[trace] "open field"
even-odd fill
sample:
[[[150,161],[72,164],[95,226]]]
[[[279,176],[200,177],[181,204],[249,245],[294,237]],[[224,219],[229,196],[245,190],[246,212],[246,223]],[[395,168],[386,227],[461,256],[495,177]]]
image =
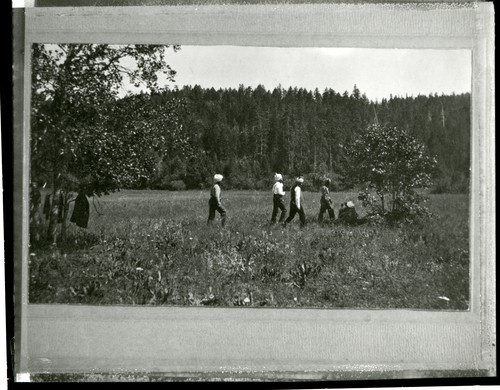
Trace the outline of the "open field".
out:
[[[468,195],[430,195],[429,207],[435,218],[416,226],[361,225],[352,227],[339,225],[319,225],[316,221],[319,208],[319,193],[304,193],[306,215],[309,223],[303,230],[299,228],[298,215],[288,228],[269,225],[272,207],[272,198],[267,192],[223,191],[223,204],[228,212],[228,222],[226,228],[221,228],[218,214],[214,224],[207,227],[208,191],[167,192],[163,191],[132,191],[128,190],[101,198],[94,209],[91,199],[91,215],[88,229],[81,229],[72,224],[68,228],[68,241],[55,250],[46,245],[30,247],[29,303],[57,303],[161,305],[190,305],[346,308],[405,308],[467,310],[469,301]],[[341,201],[356,200],[356,193],[332,193],[336,215]],[[362,217],[364,210],[357,205],[358,212]]]

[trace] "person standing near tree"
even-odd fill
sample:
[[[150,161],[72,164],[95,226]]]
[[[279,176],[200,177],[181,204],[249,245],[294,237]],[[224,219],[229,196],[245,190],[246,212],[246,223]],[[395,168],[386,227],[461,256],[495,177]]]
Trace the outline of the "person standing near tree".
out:
[[[278,223],[282,223],[285,219],[286,215],[286,207],[284,203],[284,199],[285,193],[283,189],[283,179],[281,174],[275,173],[274,178],[275,182],[272,189],[273,199],[273,209],[272,213],[271,224],[275,224],[277,215],[279,210],[281,210],[280,218]]]
[[[87,198],[84,192],[80,191],[77,196],[75,200],[73,212],[70,221],[74,223],[78,226],[84,228],[88,228],[89,212],[89,203]]]
[[[329,188],[331,181],[328,177],[324,182],[324,184],[320,190],[321,195],[320,202],[320,211],[318,217],[318,222],[322,224],[324,211],[328,211],[330,222],[332,222],[335,220],[335,216],[334,211],[332,205],[332,201],[329,194]]]
[[[207,224],[211,224],[215,217],[216,210],[221,216],[221,222],[222,226],[225,226],[226,220],[226,210],[222,207],[221,200],[221,190],[220,183],[224,177],[217,173],[214,177],[214,183],[212,187],[210,192],[209,207],[209,214]]]
[[[302,227],[304,227],[306,222],[305,212],[303,206],[303,198],[301,188],[302,183],[303,185],[304,179],[302,176],[296,178],[295,184],[294,184],[291,189],[290,212],[288,217],[284,223],[285,227],[289,222],[291,222],[297,213],[299,214],[300,222]]]

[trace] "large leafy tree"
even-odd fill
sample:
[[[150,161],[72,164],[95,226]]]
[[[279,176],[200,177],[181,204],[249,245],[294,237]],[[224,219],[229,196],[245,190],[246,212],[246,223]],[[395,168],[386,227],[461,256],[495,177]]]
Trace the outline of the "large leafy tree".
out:
[[[418,204],[424,199],[417,190],[429,187],[432,182],[432,178],[437,162],[433,157],[429,156],[424,145],[406,131],[396,127],[373,124],[355,138],[349,145],[345,146],[345,153],[348,164],[348,175],[351,180],[365,189],[359,197],[365,204],[371,206],[376,213],[387,217],[410,218],[423,213],[425,209]],[[378,199],[374,196],[373,192],[377,195]]]
[[[156,101],[154,96],[141,94],[125,98],[111,105],[110,110],[102,122],[91,126],[81,125],[75,135],[75,142],[78,147],[78,153],[69,155],[68,163],[65,167],[67,172],[63,177],[62,183],[68,185],[77,182],[82,189],[89,194],[101,195],[124,187],[128,188],[143,187],[151,182],[164,161],[187,151],[187,138],[178,122],[178,113],[184,109],[182,101],[175,99]]]
[[[145,180],[154,168],[154,159],[163,158],[178,135],[180,129],[176,112],[178,102],[159,102],[154,99],[164,90],[166,83],[174,81],[175,71],[165,62],[169,46],[147,45],[48,44],[34,44],[32,48],[32,99],[31,166],[32,178],[49,183],[53,191],[53,200],[59,192],[65,197],[64,205],[70,201],[72,191],[83,191],[88,195],[99,195]],[[131,87],[142,93],[138,96],[121,99]],[[65,219],[66,206],[57,212]],[[179,46],[170,46],[173,52],[179,50]]]

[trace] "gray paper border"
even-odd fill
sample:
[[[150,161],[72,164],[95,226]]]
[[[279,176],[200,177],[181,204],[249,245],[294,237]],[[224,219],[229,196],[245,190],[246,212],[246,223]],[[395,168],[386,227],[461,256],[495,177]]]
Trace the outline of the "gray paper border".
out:
[[[162,7],[32,8],[26,10],[25,52],[33,42],[67,42],[221,44],[287,46],[388,47],[413,48],[470,48],[473,52],[472,125],[471,248],[472,263],[471,272],[471,311],[467,313],[422,312],[409,310],[344,310],[292,312],[276,310],[239,312],[219,310],[161,308],[146,311],[138,307],[126,312],[127,316],[147,315],[153,321],[164,314],[188,325],[194,320],[202,324],[209,323],[221,315],[229,321],[246,321],[257,330],[267,317],[272,324],[285,323],[291,332],[306,331],[316,325],[319,317],[325,319],[323,331],[328,331],[330,321],[349,335],[366,330],[366,322],[382,335],[389,321],[395,323],[392,333],[376,343],[390,343],[394,339],[406,340],[404,331],[423,332],[423,346],[435,351],[442,361],[434,361],[429,357],[419,362],[423,355],[413,355],[402,345],[393,347],[390,356],[401,354],[398,365],[381,352],[388,362],[374,361],[374,355],[368,354],[368,366],[361,354],[357,361],[343,363],[337,358],[320,358],[316,363],[309,353],[309,361],[291,363],[286,359],[267,366],[270,373],[281,366],[283,372],[295,371],[295,376],[311,376],[310,372],[347,372],[386,371],[395,370],[403,376],[418,376],[430,370],[474,370],[496,376],[495,279],[495,254],[494,83],[493,7],[486,3],[444,4],[426,4],[421,5],[327,4],[220,5],[206,6],[195,5]],[[23,177],[15,175],[14,188],[17,200],[22,189],[23,198],[22,218],[15,213],[16,251],[16,281],[16,313],[21,322],[20,329],[16,326],[16,335],[21,335],[17,350],[17,373],[60,372],[57,367],[47,368],[41,362],[45,355],[59,363],[59,369],[66,373],[95,371],[91,358],[98,362],[97,356],[83,352],[85,345],[75,352],[49,343],[59,336],[51,333],[50,321],[82,321],[81,312],[89,310],[96,323],[117,320],[124,314],[112,307],[101,308],[64,305],[27,305],[27,252],[19,237],[27,238],[27,219],[29,151],[28,139],[30,113],[27,109],[20,124],[18,110],[14,136],[16,172],[23,172]],[[178,349],[180,364],[166,367],[165,372],[191,372],[194,376],[221,371],[223,367],[200,359],[196,364],[189,360],[190,356]],[[249,372],[257,378],[264,368],[256,362],[260,358],[256,353],[223,369],[235,372]],[[472,355],[471,359],[458,360],[452,355],[453,345],[439,345],[439,336],[450,334],[449,343],[456,341]],[[135,369],[150,371],[157,366],[145,364],[141,368],[133,358],[127,367],[114,367],[119,371]],[[321,340],[310,334],[308,348],[320,348]],[[28,82],[24,87],[24,104],[29,105],[30,87]],[[30,69],[29,58],[25,58],[24,78],[29,81]],[[302,346],[298,340],[287,353],[293,355]],[[227,356],[236,356],[228,343]],[[16,79],[15,92],[19,93],[19,82],[22,77]],[[22,111],[21,105],[16,94],[15,105]],[[77,333],[68,332],[67,337],[78,337]],[[260,345],[260,351],[265,352],[266,345]],[[101,344],[107,340],[95,339]]]

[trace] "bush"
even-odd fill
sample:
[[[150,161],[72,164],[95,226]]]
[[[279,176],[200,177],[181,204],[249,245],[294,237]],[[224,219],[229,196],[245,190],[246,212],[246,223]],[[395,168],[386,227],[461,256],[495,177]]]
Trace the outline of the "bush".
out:
[[[430,192],[434,194],[453,193],[468,193],[470,186],[469,178],[461,173],[455,173],[453,174],[444,174],[442,175],[434,181],[434,186]]]
[[[274,182],[273,178],[265,178],[258,180],[256,183],[256,190],[265,191],[269,191],[272,187],[274,183]]]
[[[251,177],[233,177],[226,181],[225,188],[230,189],[230,188],[234,189],[247,190],[254,190],[256,187],[256,179],[255,179]]]
[[[339,175],[333,172],[327,172],[321,173],[315,172],[304,175],[304,180],[305,178],[304,185],[301,187],[306,191],[318,191],[324,184],[325,179],[329,178],[331,181],[329,188],[331,192],[336,192],[340,190],[340,179],[341,179]]]
[[[186,190],[186,186],[184,182],[181,180],[172,180],[174,181],[170,181],[167,186],[167,189],[173,191],[181,191]]]
[[[425,207],[419,205],[424,199],[416,190],[429,187],[437,164],[436,160],[428,155],[424,145],[420,143],[407,132],[394,127],[386,127],[372,124],[365,132],[360,134],[352,143],[344,148],[349,161],[348,176],[355,183],[361,185],[365,188],[358,197],[369,210],[369,214],[378,214],[391,219],[403,220],[410,220],[426,214]]]

